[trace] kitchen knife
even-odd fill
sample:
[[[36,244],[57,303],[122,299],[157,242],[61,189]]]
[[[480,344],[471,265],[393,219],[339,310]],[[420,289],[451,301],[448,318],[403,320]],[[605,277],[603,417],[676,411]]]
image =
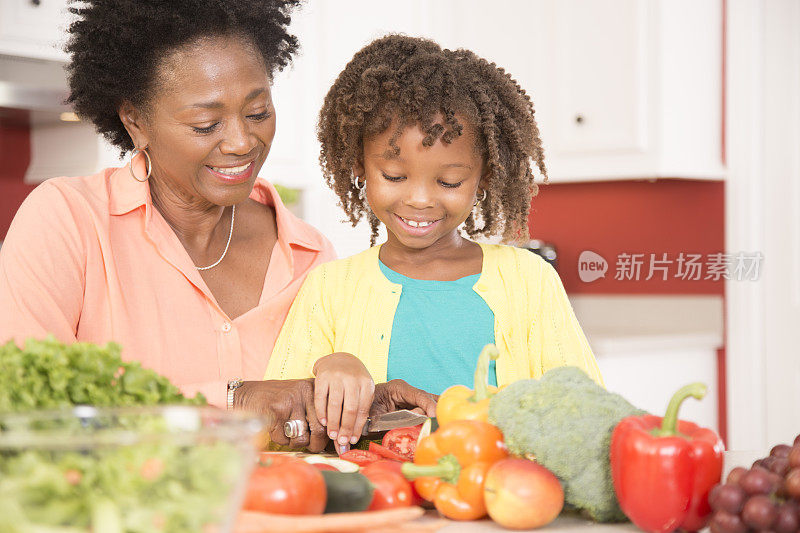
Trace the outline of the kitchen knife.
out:
[[[368,418],[363,428],[362,435],[365,435],[384,432],[395,428],[415,426],[423,423],[429,417],[407,410],[399,410],[373,416]],[[284,425],[284,433],[287,437],[292,438],[299,436],[305,433],[308,427],[305,420],[289,420]]]
[[[428,417],[425,415],[416,413],[409,410],[400,410],[373,416],[368,418],[366,423],[363,428],[362,435],[384,432],[396,428],[416,426],[422,424]]]

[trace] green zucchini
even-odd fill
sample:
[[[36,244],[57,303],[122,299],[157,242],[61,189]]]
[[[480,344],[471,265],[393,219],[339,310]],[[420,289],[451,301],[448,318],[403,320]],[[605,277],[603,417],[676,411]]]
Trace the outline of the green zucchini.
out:
[[[372,501],[374,486],[363,474],[328,471],[321,471],[326,484],[327,500],[324,513],[351,512],[357,512],[366,510]]]

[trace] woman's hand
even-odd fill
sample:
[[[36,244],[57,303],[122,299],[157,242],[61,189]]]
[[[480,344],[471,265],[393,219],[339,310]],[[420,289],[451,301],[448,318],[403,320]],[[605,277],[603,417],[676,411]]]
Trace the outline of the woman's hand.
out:
[[[438,396],[412,386],[400,379],[395,379],[385,383],[377,384],[375,388],[373,404],[369,414],[372,416],[403,409],[408,409],[430,417],[436,417],[436,404]]]
[[[294,380],[245,381],[234,393],[234,408],[252,411],[267,415],[269,419],[269,436],[272,441],[281,445],[288,445],[294,448],[306,447],[313,452],[321,452],[327,444],[328,440],[325,429],[318,419],[314,407],[314,383],[312,379]],[[309,431],[295,438],[289,439],[284,435],[284,422],[295,419],[308,421]]]
[[[320,416],[320,422],[327,427],[328,436],[337,443],[336,449],[340,453],[346,450],[359,439],[372,405],[375,386],[371,376],[362,362],[352,354],[344,353],[333,353],[319,359],[315,364],[312,372],[316,377],[314,385],[314,404],[317,412]]]

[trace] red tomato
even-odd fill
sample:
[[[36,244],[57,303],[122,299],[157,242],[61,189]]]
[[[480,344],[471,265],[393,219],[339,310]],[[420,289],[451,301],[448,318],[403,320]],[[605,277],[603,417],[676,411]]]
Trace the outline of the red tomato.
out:
[[[370,480],[374,487],[373,499],[367,510],[379,510],[411,506],[413,497],[411,485],[401,474],[383,469],[370,469],[368,468],[361,472]]]
[[[384,458],[393,460],[398,461],[405,461],[406,457],[382,445],[375,442],[370,442],[369,447],[369,451],[374,453]]]
[[[417,426],[393,429],[386,433],[382,440],[382,445],[401,456],[406,460],[411,461],[413,460],[417,442],[421,429],[420,425]]]
[[[402,463],[398,461],[386,459],[382,459],[364,467],[360,472],[369,478],[370,473],[378,471],[387,471],[402,475],[401,471]],[[421,505],[426,505],[426,501],[421,497],[412,483],[410,483],[412,494],[412,505],[420,506]]]
[[[280,514],[299,515],[307,515],[322,514],[326,504],[327,494],[324,479],[320,470],[302,460],[292,456],[276,454],[262,454],[261,461],[254,471],[247,487],[243,508],[249,510]]]
[[[346,460],[361,466],[366,466],[380,459],[380,456],[370,451],[356,449],[352,449],[340,455],[339,458]]]

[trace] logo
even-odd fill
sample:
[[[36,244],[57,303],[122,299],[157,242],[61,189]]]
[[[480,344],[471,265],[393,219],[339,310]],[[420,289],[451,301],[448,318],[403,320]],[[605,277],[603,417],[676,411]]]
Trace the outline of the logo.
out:
[[[604,278],[608,268],[608,262],[597,253],[587,250],[581,252],[578,262],[578,273],[581,280],[586,283],[592,282],[600,278]]]

